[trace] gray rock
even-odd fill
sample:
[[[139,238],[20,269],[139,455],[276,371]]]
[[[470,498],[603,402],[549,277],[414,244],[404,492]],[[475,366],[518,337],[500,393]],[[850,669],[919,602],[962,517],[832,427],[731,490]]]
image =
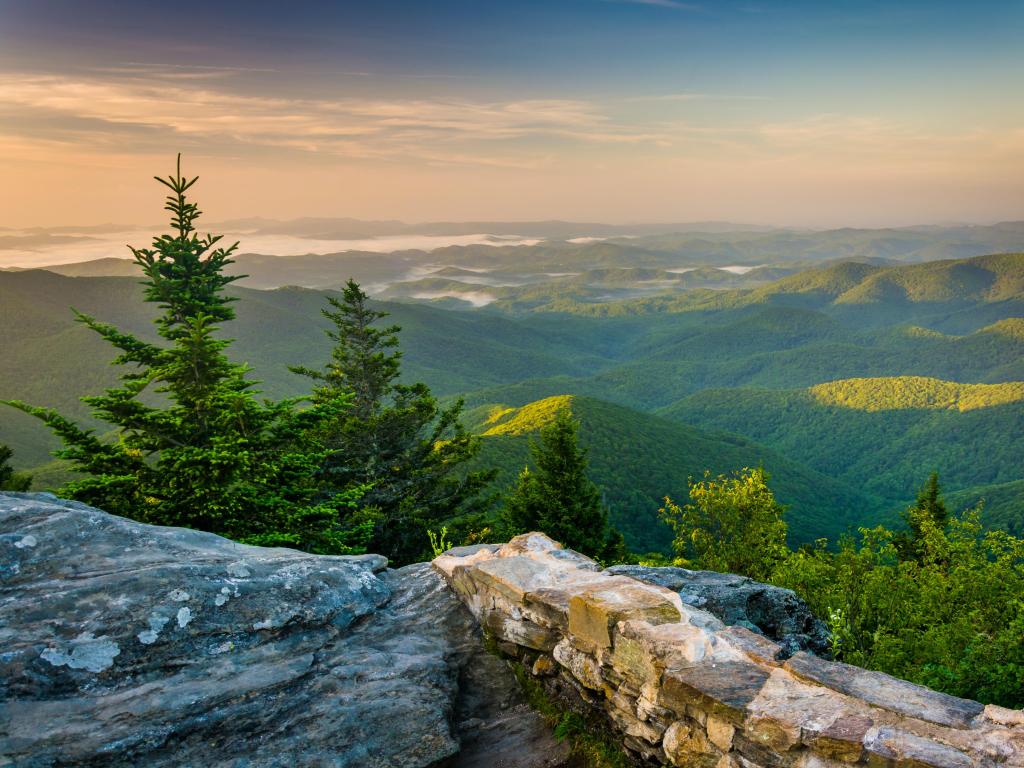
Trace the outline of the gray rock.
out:
[[[674,567],[653,567],[630,565],[608,567],[608,572],[627,576],[678,592],[683,602],[713,613],[727,625],[737,625],[762,634],[778,643],[787,657],[800,651],[809,651],[826,658],[829,654],[829,635],[826,625],[815,617],[805,603],[789,590],[757,582],[747,577],[708,571],[696,571]]]
[[[970,728],[975,720],[984,710],[984,705],[972,700],[963,699],[881,673],[838,662],[827,662],[805,653],[798,653],[786,662],[785,668],[799,677],[847,695],[861,699],[874,706],[928,722],[960,729]]]
[[[256,768],[307,766],[426,767],[447,759],[452,766],[472,765],[474,733],[506,723],[510,768],[557,765],[558,747],[537,715],[525,707],[508,668],[483,652],[472,618],[426,563],[390,572],[382,556],[320,557],[291,550],[250,547],[197,531],[143,525],[44,494],[0,494],[0,764],[38,768],[57,766],[199,765]]]

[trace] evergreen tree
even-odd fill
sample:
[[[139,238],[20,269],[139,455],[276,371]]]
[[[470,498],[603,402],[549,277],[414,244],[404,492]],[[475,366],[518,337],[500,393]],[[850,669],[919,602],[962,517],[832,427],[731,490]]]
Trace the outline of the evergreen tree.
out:
[[[113,513],[156,524],[184,526],[214,532],[252,543],[292,545],[316,551],[344,552],[350,544],[336,524],[337,508],[352,504],[351,496],[316,501],[312,478],[325,453],[321,446],[305,439],[308,433],[346,405],[342,399],[300,411],[297,400],[264,403],[257,399],[246,366],[229,361],[224,352],[231,342],[214,337],[219,325],[235,317],[224,287],[238,278],[223,274],[237,245],[218,247],[220,236],[198,236],[193,226],[201,211],[185,195],[197,180],[180,176],[180,155],[175,176],[156,179],[170,190],[165,207],[171,214],[172,233],[155,238],[151,248],[130,248],[144,275],[145,299],[164,310],[155,324],[166,345],[150,343],[76,311],[77,319],[121,351],[114,363],[124,367],[120,385],[102,395],[83,398],[98,418],[116,428],[117,440],[107,441],[51,410],[13,401],[8,404],[40,418],[65,441],[57,455],[86,477],[70,483],[62,492]]]
[[[578,444],[579,423],[566,407],[558,411],[553,421],[541,430],[539,441],[531,444],[531,455],[536,471],[526,468],[521,472],[513,489],[506,498],[501,520],[505,535],[509,536],[533,530],[541,531],[569,548],[603,560],[620,559],[625,554],[621,534],[609,526],[607,509],[601,499],[600,491],[587,475],[587,451]]]
[[[949,514],[942,496],[938,473],[933,471],[926,482],[919,490],[914,505],[906,510],[901,515],[907,525],[907,530],[898,532],[895,536],[894,543],[901,560],[921,559],[923,553],[925,540],[930,530],[944,531],[949,520]]]
[[[21,492],[29,490],[32,480],[31,475],[25,473],[15,472],[13,468],[9,465],[9,461],[14,452],[6,445],[0,443],[0,491],[12,491]]]
[[[327,495],[359,488],[365,491],[359,511],[345,519],[345,525],[373,523],[370,547],[398,563],[414,561],[429,553],[427,531],[445,524],[456,537],[481,524],[488,501],[480,497],[495,475],[491,470],[466,472],[463,467],[479,450],[479,439],[467,433],[461,423],[462,401],[442,409],[424,383],[400,384],[399,326],[378,327],[377,323],[389,314],[369,307],[368,298],[357,283],[349,279],[340,298],[330,297],[323,313],[334,327],[326,332],[334,343],[330,362],[321,370],[294,366],[293,371],[315,380],[314,402],[327,406],[350,401],[352,406],[321,426],[317,436],[331,450],[320,470],[320,487]]]

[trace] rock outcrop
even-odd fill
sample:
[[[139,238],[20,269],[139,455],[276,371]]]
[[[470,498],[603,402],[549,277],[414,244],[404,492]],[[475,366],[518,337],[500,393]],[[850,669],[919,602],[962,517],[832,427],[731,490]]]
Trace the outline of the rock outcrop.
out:
[[[191,766],[416,768],[441,764],[455,768],[537,768],[564,764],[567,750],[524,701],[506,664],[483,650],[474,620],[427,563],[389,571],[382,556],[318,557],[290,550],[248,547],[202,532],[144,525],[45,495],[0,494],[0,766]]]
[[[787,657],[801,651],[807,651],[819,656],[828,656],[830,651],[829,634],[826,625],[813,615],[807,605],[790,590],[758,582],[744,576],[706,571],[697,571],[674,567],[648,567],[632,565],[619,565],[607,569],[609,573],[627,576],[649,584],[665,587],[678,593],[683,603],[705,610],[720,619],[727,625],[738,625],[768,637],[779,644]]]
[[[853,765],[949,768],[1024,766],[1024,713],[957,698],[881,674],[829,661],[782,645],[737,623],[731,626],[679,594],[695,594],[673,574],[640,573],[626,569],[603,571],[587,557],[568,551],[541,534],[525,534],[502,546],[454,550],[433,561],[489,634],[554,695],[580,711],[602,716],[637,762],[700,768],[822,768]],[[648,584],[623,573],[644,575]]]

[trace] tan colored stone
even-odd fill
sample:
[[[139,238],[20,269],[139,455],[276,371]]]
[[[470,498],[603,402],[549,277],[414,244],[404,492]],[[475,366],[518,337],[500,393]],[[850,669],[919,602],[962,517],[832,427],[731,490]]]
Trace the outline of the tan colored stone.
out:
[[[633,713],[630,708],[623,708],[621,700],[618,705],[614,705],[614,698],[607,703],[606,710],[620,731],[628,735],[646,742],[651,745],[657,745],[661,740],[664,730],[653,724],[641,721]]]
[[[800,756],[795,764],[795,768],[848,768],[843,763],[812,752],[807,752]]]
[[[638,688],[652,682],[656,683],[660,676],[660,671],[655,665],[652,658],[642,643],[632,638],[619,635],[616,639],[611,656],[611,666],[627,680]]]
[[[689,666],[701,661],[714,652],[714,635],[699,627],[686,623],[665,623],[656,625],[645,621],[626,620],[618,625],[616,633],[616,645],[624,638],[636,641],[646,655],[648,665],[660,670],[670,666]],[[737,653],[735,658],[742,658]]]
[[[715,714],[735,724],[742,723],[747,707],[759,694],[769,675],[764,669],[750,662],[727,662],[715,664],[711,663],[665,670],[659,697],[659,703],[680,713],[689,704],[711,714]]]
[[[564,633],[568,631],[568,612],[570,593],[564,589],[550,588],[542,588],[525,593],[523,600],[524,609],[538,622],[559,630]]]
[[[732,625],[718,631],[715,636],[718,641],[723,641],[756,662],[763,664],[779,665],[783,651],[783,647],[768,638],[739,625]]]
[[[1009,709],[995,705],[989,705],[984,708],[984,714],[985,719],[1003,726],[1018,728],[1024,728],[1024,710],[1019,710]]]
[[[467,554],[460,554],[455,550],[450,550],[432,561],[433,568],[442,574],[450,583],[457,568],[468,569],[483,561],[491,559],[495,556],[496,547],[492,545],[485,545]]]
[[[766,744],[779,751],[790,750],[802,741],[806,744],[808,740],[824,731],[841,716],[855,714],[857,704],[832,690],[801,681],[785,670],[777,667],[767,667],[771,673],[758,695],[747,707],[748,722],[744,728],[748,738],[760,744]]]
[[[662,748],[671,765],[692,768],[714,768],[720,761],[722,754],[709,740],[704,731],[695,724],[684,721],[676,721],[666,730],[662,742]]]
[[[553,648],[553,657],[558,663],[569,671],[576,680],[584,686],[595,691],[603,691],[604,686],[601,674],[600,666],[594,657],[579,650],[567,639],[563,639]]]
[[[536,675],[561,675],[550,684],[592,706],[607,709],[626,747],[639,755],[654,755],[661,762],[705,768],[840,768],[857,764],[883,768],[966,768],[976,766],[1024,768],[1024,714],[957,699],[880,674],[800,654],[781,663],[777,644],[739,627],[727,627],[711,615],[681,604],[677,594],[600,570],[594,562],[538,534],[529,534],[503,546],[455,550],[434,563],[480,622]]]
[[[708,717],[706,723],[706,730],[709,740],[718,748],[724,752],[728,752],[731,747],[735,729],[733,725],[726,721],[716,717]]]
[[[785,752],[800,744],[801,734],[801,727],[787,718],[753,716],[744,724],[744,732],[749,739],[758,744],[768,747],[777,752]]]
[[[609,648],[612,644],[612,630],[619,621],[642,620],[654,625],[679,621],[681,617],[678,609],[659,589],[634,582],[592,588],[572,596],[569,602],[569,631],[573,636],[594,648]]]
[[[908,717],[955,728],[969,728],[972,722],[984,709],[984,705],[936,691],[878,672],[866,670],[847,664],[823,660],[801,651],[786,662],[785,668],[797,676],[876,706]]]
[[[531,532],[516,536],[510,541],[499,548],[497,552],[497,557],[524,557],[548,564],[553,563],[577,570],[599,571],[600,567],[595,561],[573,550],[567,549],[543,533],[537,532]]]
[[[550,580],[550,568],[532,559],[524,557],[499,557],[480,562],[473,568],[473,578],[482,588],[492,591],[514,603],[521,603],[526,592],[542,587]]]
[[[863,742],[866,735],[874,724],[872,718],[862,714],[841,714],[820,733],[812,733],[805,737],[805,742],[815,750],[826,757],[846,763],[857,763],[862,756],[864,749]]]
[[[532,666],[531,671],[534,676],[550,676],[557,673],[557,665],[553,658],[546,654],[541,654],[534,662]]]
[[[964,752],[930,739],[922,737],[894,727],[883,726],[871,728],[865,738],[865,745],[869,765],[879,766],[888,765],[910,768],[972,768],[976,763]]]

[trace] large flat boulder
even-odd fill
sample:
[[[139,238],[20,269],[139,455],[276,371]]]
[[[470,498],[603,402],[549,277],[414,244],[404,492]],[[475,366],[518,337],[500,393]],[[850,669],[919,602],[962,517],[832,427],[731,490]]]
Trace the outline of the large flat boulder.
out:
[[[482,650],[475,621],[427,563],[389,571],[382,556],[320,557],[291,550],[249,547],[203,532],[144,525],[45,494],[0,494],[0,766],[47,768],[54,766],[321,766],[417,768],[440,764],[461,768],[481,764],[481,734],[498,732],[490,768],[538,768],[563,764],[567,756],[538,716],[526,706],[508,667]]]

